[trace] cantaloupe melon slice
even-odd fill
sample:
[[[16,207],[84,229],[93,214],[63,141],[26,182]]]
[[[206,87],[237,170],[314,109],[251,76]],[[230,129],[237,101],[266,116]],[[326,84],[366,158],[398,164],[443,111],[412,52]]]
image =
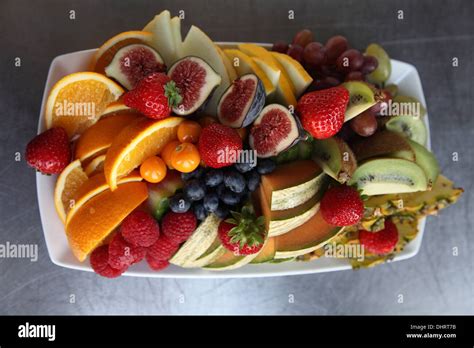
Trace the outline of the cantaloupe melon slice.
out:
[[[262,82],[265,90],[266,96],[268,96],[275,92],[276,88],[269,79],[264,71],[247,55],[237,49],[225,49],[224,52],[231,62],[237,73],[239,77],[240,76],[251,73],[255,74]]]
[[[278,166],[272,173],[261,176],[262,184],[265,196],[270,205],[270,210],[280,210],[291,209],[308,201],[317,193],[323,189],[326,182],[326,176],[320,167],[313,160],[301,160]]]
[[[152,40],[152,45],[159,53],[163,59],[168,68],[177,58],[175,47],[175,43],[174,36],[172,33],[170,12],[166,10],[157,15],[151,22],[149,22],[142,31],[147,31],[153,33]]]
[[[330,225],[323,220],[321,212],[319,212],[304,224],[283,235],[276,237],[276,250],[275,258],[278,259],[300,256],[313,251],[319,248],[326,243],[329,242],[343,230],[343,228]]]
[[[207,62],[221,77],[221,83],[214,92],[211,98],[208,102],[205,109],[206,113],[212,116],[217,116],[217,106],[220,98],[224,91],[227,89],[231,82],[229,78],[225,64],[219,52],[217,47],[211,39],[201,30],[195,26],[192,25],[184,40],[182,47],[182,52],[183,56],[195,56],[200,58]]]
[[[264,245],[262,249],[257,255],[250,263],[253,264],[257,264],[271,261],[274,257],[276,252],[276,248],[275,239],[271,237],[266,240]]]
[[[171,19],[170,25],[171,23],[171,30],[173,38],[175,48],[175,52],[176,58],[182,57],[183,56],[182,51],[182,44],[181,23],[181,19],[176,16]]]
[[[299,62],[294,59],[288,55],[276,52],[271,52],[272,55],[278,62],[283,68],[293,85],[295,89],[295,96],[298,97],[306,90],[313,80],[313,79]]]

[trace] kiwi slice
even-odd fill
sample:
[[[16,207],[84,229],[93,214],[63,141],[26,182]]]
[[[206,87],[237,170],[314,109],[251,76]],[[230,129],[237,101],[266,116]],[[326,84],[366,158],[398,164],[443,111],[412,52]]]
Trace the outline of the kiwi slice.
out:
[[[366,161],[357,168],[349,182],[350,185],[356,184],[358,189],[362,190],[362,194],[371,196],[374,195],[423,191],[427,190],[428,185],[427,178],[423,169],[415,163],[409,160],[392,158],[379,158]]]
[[[383,130],[376,133],[369,137],[361,139],[352,144],[351,147],[358,161],[362,161],[370,158],[384,156],[402,158],[413,161],[416,159],[415,154],[407,139],[400,134],[387,130]]]
[[[374,56],[378,61],[378,65],[376,69],[371,73],[367,76],[370,81],[377,84],[381,85],[387,81],[391,74],[391,63],[390,58],[385,50],[378,44],[372,43],[366,49],[365,54],[367,55]]]
[[[400,134],[407,138],[412,140],[424,146],[427,140],[427,132],[426,127],[422,119],[409,116],[395,116],[386,122],[385,125],[386,129]]]
[[[322,140],[315,139],[313,145],[313,158],[323,170],[327,174],[341,183],[348,181],[356,169],[357,165],[356,159],[352,151],[346,143],[341,139],[337,137],[333,137]]]
[[[398,90],[399,92],[398,86],[395,84],[390,84],[386,86],[385,87],[384,89],[388,91],[393,99],[394,98],[398,95]]]
[[[349,92],[349,103],[346,110],[345,115],[345,122],[346,122],[363,112],[371,107],[376,104],[375,97],[373,90],[366,83],[359,81],[349,81],[342,84]]]
[[[425,172],[426,176],[428,180],[428,186],[429,190],[433,186],[437,179],[440,172],[439,164],[435,156],[427,149],[423,146],[411,140],[407,139],[415,154],[416,160],[416,164],[420,166]]]
[[[414,97],[402,95],[398,95],[393,98],[392,104],[397,103],[398,103],[399,116],[403,116],[424,117],[426,114],[426,110],[423,106],[419,100]],[[413,108],[418,111],[418,115],[413,114],[413,112],[407,112],[407,109],[403,104],[411,104],[409,109],[408,110],[413,110]]]

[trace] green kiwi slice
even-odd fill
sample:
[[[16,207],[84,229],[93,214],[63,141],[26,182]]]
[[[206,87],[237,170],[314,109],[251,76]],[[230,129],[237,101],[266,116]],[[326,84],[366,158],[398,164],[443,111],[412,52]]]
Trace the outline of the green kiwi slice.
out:
[[[358,189],[362,190],[362,194],[371,196],[374,195],[423,191],[427,190],[428,184],[427,178],[423,169],[415,163],[409,160],[394,158],[379,158],[369,160],[359,165],[349,182],[350,185],[356,184]]]
[[[349,103],[346,110],[345,115],[345,122],[346,122],[363,112],[371,107],[376,104],[375,97],[373,90],[366,83],[359,81],[349,81],[342,84],[349,92]]]
[[[424,146],[427,140],[427,130],[425,125],[422,119],[410,116],[396,116],[387,121],[385,125],[386,129],[391,131],[396,132],[407,138],[412,140]]]
[[[337,137],[333,137],[322,140],[315,139],[313,145],[313,159],[323,170],[327,174],[339,182],[344,183],[349,180],[356,169],[357,165],[356,159],[352,151],[346,143],[341,139]]]

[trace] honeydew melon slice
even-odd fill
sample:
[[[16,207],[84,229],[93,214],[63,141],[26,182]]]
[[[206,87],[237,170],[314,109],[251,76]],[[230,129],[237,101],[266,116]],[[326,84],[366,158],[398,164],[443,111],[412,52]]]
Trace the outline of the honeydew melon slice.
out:
[[[177,60],[178,58],[183,56],[182,51],[182,45],[181,24],[181,19],[176,16],[171,19],[170,25],[171,23],[171,30],[175,47],[175,52]]]
[[[192,25],[184,40],[182,47],[182,52],[183,56],[196,56],[207,62],[221,77],[221,84],[216,89],[205,107],[205,111],[208,115],[217,116],[217,106],[221,96],[231,83],[225,64],[219,52],[218,48],[214,43],[202,30],[195,26]]]
[[[193,262],[206,252],[211,246],[217,238],[218,227],[221,220],[215,214],[211,214],[204,220],[203,220],[190,237],[173,256],[169,261],[171,263],[183,267],[194,267]]]
[[[143,31],[147,31],[152,33],[152,45],[159,53],[162,57],[167,66],[170,67],[174,61],[178,58],[176,54],[174,35],[173,35],[171,27],[171,18],[170,13],[167,9],[159,14],[150,22],[146,25]]]
[[[196,268],[203,267],[213,262],[219,258],[225,253],[227,249],[222,245],[218,236],[216,238],[209,248],[200,256],[194,261],[189,262],[183,267],[188,268]]]
[[[343,228],[327,224],[323,218],[321,212],[320,211],[304,224],[283,235],[276,237],[276,248],[275,259],[284,259],[304,255],[317,249],[329,242],[341,232]]]
[[[288,76],[295,89],[294,93],[297,98],[306,90],[313,80],[313,79],[307,72],[300,63],[288,55],[276,52],[271,52],[271,54],[277,62],[281,65]]]
[[[237,49],[225,49],[224,52],[231,62],[231,63],[235,69],[238,76],[242,76],[251,73],[255,74],[262,82],[264,86],[265,92],[267,97],[275,92],[276,88],[269,79],[264,71],[247,55]]]

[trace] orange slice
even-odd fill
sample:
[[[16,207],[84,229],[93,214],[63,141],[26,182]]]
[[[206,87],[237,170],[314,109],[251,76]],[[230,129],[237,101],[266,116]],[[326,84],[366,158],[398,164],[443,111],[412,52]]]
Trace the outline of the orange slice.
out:
[[[109,114],[123,112],[132,110],[131,109],[131,108],[125,105],[121,97],[119,99],[107,105],[101,116],[102,117],[109,115]]]
[[[104,173],[111,190],[117,189],[117,179],[121,176],[126,175],[143,163],[144,160],[151,156],[159,153],[167,143],[177,138],[177,129],[179,125],[184,119],[179,117],[170,117],[158,121],[145,118],[138,119],[127,126],[117,135],[107,152],[104,167]]]
[[[98,120],[108,104],[118,99],[124,91],[119,85],[105,76],[97,73],[89,72],[80,72],[68,75],[64,77],[54,85],[47,99],[45,114],[45,118],[46,128],[56,127],[63,127],[71,138],[75,135],[80,134],[86,129]]]
[[[89,200],[95,196],[109,189],[105,177],[103,173],[99,173],[94,175],[84,182],[81,187],[77,190],[73,196],[72,203],[67,215],[65,223],[67,227],[72,218],[79,209]],[[125,183],[141,181],[143,180],[138,171],[133,171],[128,175],[123,177],[118,180],[118,186]]]
[[[139,117],[137,114],[129,111],[122,111],[120,114],[113,113],[109,116],[102,118],[95,124],[85,130],[76,143],[75,152],[75,158],[79,159],[82,162],[92,157],[109,148],[117,134],[124,128]]]
[[[124,219],[128,215],[144,201],[147,199],[148,193],[146,184],[141,182],[133,182],[120,185],[114,192],[107,190],[95,196],[82,205],[72,217],[66,227],[66,233],[72,252],[79,261],[83,262],[90,253],[105,240]]]
[[[148,32],[144,31],[128,31],[119,34],[111,38],[104,43],[98,50],[94,56],[91,63],[90,70],[103,74],[105,74],[105,67],[109,65],[117,52],[117,51],[126,46],[133,44],[141,44],[150,45],[152,36],[152,34]]]
[[[67,213],[73,205],[73,197],[81,186],[86,182],[88,178],[81,166],[81,162],[78,160],[72,162],[62,171],[57,180],[54,193],[54,201],[56,210],[61,220],[65,222]]]
[[[85,172],[89,177],[99,172],[103,171],[103,166],[105,159],[105,154],[102,154],[92,159],[87,165],[84,170]]]
[[[264,71],[252,60],[249,56],[237,49],[225,49],[224,52],[227,56],[231,62],[237,72],[238,76],[241,76],[250,73],[257,75],[262,82],[267,96],[271,95],[275,90],[276,88],[268,78]]]

